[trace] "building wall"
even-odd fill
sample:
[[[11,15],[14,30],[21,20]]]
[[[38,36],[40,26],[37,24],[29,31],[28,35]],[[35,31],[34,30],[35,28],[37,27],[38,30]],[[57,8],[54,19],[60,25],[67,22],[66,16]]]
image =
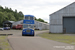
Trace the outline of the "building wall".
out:
[[[35,29],[43,30],[44,29],[49,29],[49,24],[37,21],[35,21]],[[14,22],[12,25],[15,26],[13,25],[23,24],[23,20],[19,20],[21,21]]]
[[[75,16],[75,2],[63,8],[58,11],[53,13],[53,14],[50,15],[50,26],[49,31],[52,33],[62,33],[63,31],[63,17],[68,17]]]
[[[37,21],[35,21],[35,29],[44,30],[45,29],[49,29],[49,24]]]

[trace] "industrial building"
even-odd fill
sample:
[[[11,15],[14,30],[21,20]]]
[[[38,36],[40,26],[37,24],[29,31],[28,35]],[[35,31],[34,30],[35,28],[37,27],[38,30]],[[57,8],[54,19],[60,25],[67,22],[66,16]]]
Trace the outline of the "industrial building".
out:
[[[73,3],[57,11],[52,14],[50,14],[50,23],[49,30],[50,28],[49,32],[54,33],[75,33],[75,2],[73,2]]]
[[[23,24],[23,20],[19,20],[21,21],[14,22],[12,25],[14,26],[19,24]]]
[[[47,23],[36,21],[35,22],[35,29],[44,30],[49,30],[49,24]]]
[[[47,23],[36,21],[35,22],[35,26],[34,24],[35,28],[35,29],[40,30],[49,30],[49,24]],[[23,24],[23,20],[22,20],[15,22],[11,25],[14,26],[15,26],[19,24]]]
[[[7,21],[3,22],[3,27],[8,27],[12,28],[12,23],[13,25],[14,21]]]

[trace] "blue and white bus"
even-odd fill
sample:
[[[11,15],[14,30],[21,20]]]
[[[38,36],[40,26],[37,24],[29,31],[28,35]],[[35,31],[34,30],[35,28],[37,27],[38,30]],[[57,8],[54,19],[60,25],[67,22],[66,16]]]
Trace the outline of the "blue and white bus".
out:
[[[32,15],[26,15],[24,16],[23,25],[22,36],[26,35],[30,35],[34,36],[34,22],[35,24],[34,19],[36,18]]]

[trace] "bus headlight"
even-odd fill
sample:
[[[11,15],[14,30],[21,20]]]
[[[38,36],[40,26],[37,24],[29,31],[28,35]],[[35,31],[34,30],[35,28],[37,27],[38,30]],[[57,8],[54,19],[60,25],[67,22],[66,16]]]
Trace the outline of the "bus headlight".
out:
[[[34,32],[33,30],[32,33]]]

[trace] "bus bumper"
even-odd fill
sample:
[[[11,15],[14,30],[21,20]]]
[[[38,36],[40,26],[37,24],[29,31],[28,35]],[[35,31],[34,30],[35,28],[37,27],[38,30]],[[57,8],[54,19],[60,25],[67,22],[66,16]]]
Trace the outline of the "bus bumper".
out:
[[[34,31],[33,31],[29,33],[28,33],[24,31],[22,31],[22,35],[30,35],[34,36]]]

